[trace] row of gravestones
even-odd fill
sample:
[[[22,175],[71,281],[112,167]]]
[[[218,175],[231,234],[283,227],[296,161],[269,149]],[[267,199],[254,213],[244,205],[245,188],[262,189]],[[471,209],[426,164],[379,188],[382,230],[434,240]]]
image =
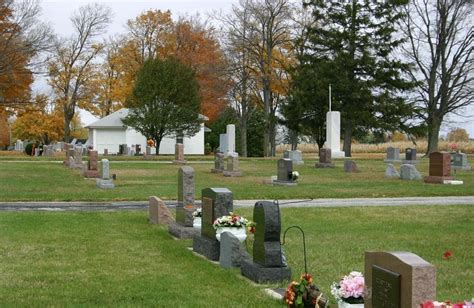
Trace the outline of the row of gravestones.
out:
[[[98,152],[94,150],[88,150],[88,161],[86,165],[82,161],[83,148],[80,146],[74,146],[70,144],[65,144],[64,147],[66,158],[63,164],[67,167],[71,169],[80,169],[84,177],[89,178],[96,178],[96,187],[103,189],[111,189],[115,187],[113,180],[110,176],[109,167],[109,161],[106,159],[102,159],[101,164],[101,173],[99,173],[98,164]]]
[[[286,262],[280,241],[281,231],[281,216],[280,209],[277,203],[266,201],[260,201],[255,204],[253,212],[253,219],[256,224],[252,256],[248,254],[236,237],[226,232],[222,233],[220,242],[216,240],[216,233],[212,226],[215,219],[233,211],[233,193],[226,188],[207,188],[202,190],[202,223],[201,232],[197,233],[192,227],[192,212],[195,208],[194,195],[194,172],[192,168],[187,166],[180,168],[178,175],[178,202],[175,222],[165,203],[155,197],[150,197],[149,218],[150,223],[159,223],[168,225],[170,234],[179,238],[193,238],[193,251],[213,261],[218,261],[223,268],[240,267],[242,275],[258,283],[277,283],[291,278],[291,271]],[[436,268],[416,255],[406,252],[365,252],[365,281],[367,293],[365,300],[365,307],[419,307],[419,303],[436,298]],[[176,229],[182,229],[177,234]]]

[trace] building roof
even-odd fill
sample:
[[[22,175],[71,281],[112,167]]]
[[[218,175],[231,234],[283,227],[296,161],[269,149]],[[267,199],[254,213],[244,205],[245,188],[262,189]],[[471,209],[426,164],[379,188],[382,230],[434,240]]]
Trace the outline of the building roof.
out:
[[[89,128],[126,128],[121,119],[127,116],[129,111],[128,108],[123,108],[101,119],[86,126],[84,127]],[[206,121],[209,119],[205,116],[200,114],[199,116],[201,120]]]

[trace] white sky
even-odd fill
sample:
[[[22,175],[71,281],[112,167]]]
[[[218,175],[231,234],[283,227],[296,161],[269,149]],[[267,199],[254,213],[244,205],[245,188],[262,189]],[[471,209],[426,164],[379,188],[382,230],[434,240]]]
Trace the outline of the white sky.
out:
[[[151,9],[170,10],[174,19],[181,15],[194,15],[198,13],[204,18],[209,14],[216,10],[230,11],[232,4],[237,4],[239,0],[151,0],[145,1],[109,0],[98,0],[94,1],[86,0],[42,0],[41,5],[43,10],[42,19],[51,23],[56,33],[65,36],[69,36],[72,29],[71,24],[69,19],[72,13],[81,6],[90,3],[101,3],[111,8],[114,14],[112,23],[109,27],[106,37],[116,34],[124,32],[124,26],[127,20],[134,18],[144,11]],[[458,117],[454,115],[450,117],[450,123],[444,126],[455,127],[461,127],[467,130],[471,138],[474,138],[474,117],[466,118]],[[93,116],[86,112],[81,112],[82,121],[86,125],[96,120]],[[466,115],[474,115],[474,105],[463,113]],[[44,88],[44,81],[37,83],[36,88]],[[445,127],[445,131],[450,129]]]

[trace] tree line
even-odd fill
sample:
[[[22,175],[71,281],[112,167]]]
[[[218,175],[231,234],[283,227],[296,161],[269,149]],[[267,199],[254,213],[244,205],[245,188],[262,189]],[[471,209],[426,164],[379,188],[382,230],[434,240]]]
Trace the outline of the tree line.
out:
[[[288,129],[289,140],[296,149],[300,137],[308,136],[321,148],[325,141],[325,115],[328,110],[328,86],[333,90],[333,110],[340,110],[343,147],[347,157],[351,155],[351,141],[369,133],[377,135],[399,130],[412,136],[428,137],[428,153],[437,150],[440,128],[447,115],[461,112],[473,102],[473,21],[469,16],[473,4],[467,0],[410,0],[377,1],[365,0],[335,1],[309,0],[301,2],[286,0],[240,0],[228,13],[215,12],[206,20],[197,16],[173,19],[170,11],[149,10],[127,21],[125,33],[104,39],[112,14],[106,6],[95,4],[82,7],[70,17],[74,31],[67,37],[55,36],[47,25],[37,20],[39,6],[37,0],[0,0],[0,117],[13,112],[18,116],[14,125],[17,135],[31,135],[45,143],[62,138],[69,141],[78,122],[77,111],[80,107],[102,118],[123,107],[129,107],[132,112],[128,123],[157,142],[166,135],[192,134],[202,118],[183,114],[184,110],[202,114],[209,118],[209,125],[218,127],[225,117],[238,125],[239,149],[242,156],[253,155],[246,145],[258,135],[262,156],[275,156],[278,128],[282,125]],[[35,73],[45,73],[54,95],[33,95],[30,88]],[[178,91],[190,89],[188,103]],[[145,125],[150,122],[163,123],[160,131],[156,125]],[[162,82],[151,82],[157,75]],[[160,119],[148,113],[159,113]],[[177,94],[163,96],[164,92]],[[178,74],[187,78],[174,78]]]

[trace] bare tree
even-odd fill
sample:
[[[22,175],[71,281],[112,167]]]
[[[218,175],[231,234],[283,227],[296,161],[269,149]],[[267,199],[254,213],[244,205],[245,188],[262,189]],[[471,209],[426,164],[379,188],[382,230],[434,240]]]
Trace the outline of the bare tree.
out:
[[[428,143],[427,154],[434,152],[438,149],[439,132],[445,116],[450,113],[455,113],[460,111],[465,107],[473,103],[474,86],[473,81],[473,62],[474,34],[472,13],[473,3],[469,0],[412,0],[410,5],[406,10],[407,16],[403,28],[408,39],[408,44],[404,48],[405,54],[414,64],[418,70],[411,72],[412,79],[418,82],[417,93],[418,102],[420,106],[420,117],[426,122],[428,135]]]
[[[104,33],[108,25],[111,21],[111,10],[104,6],[95,4],[81,7],[78,12],[75,12],[71,18],[75,33],[68,39],[64,38],[56,41],[53,59],[49,63],[49,82],[63,107],[64,115],[64,140],[69,143],[70,135],[70,125],[77,108],[80,104],[86,108],[93,96],[92,90],[94,86],[95,64],[93,61],[104,49],[104,45],[98,41],[98,37]]]

